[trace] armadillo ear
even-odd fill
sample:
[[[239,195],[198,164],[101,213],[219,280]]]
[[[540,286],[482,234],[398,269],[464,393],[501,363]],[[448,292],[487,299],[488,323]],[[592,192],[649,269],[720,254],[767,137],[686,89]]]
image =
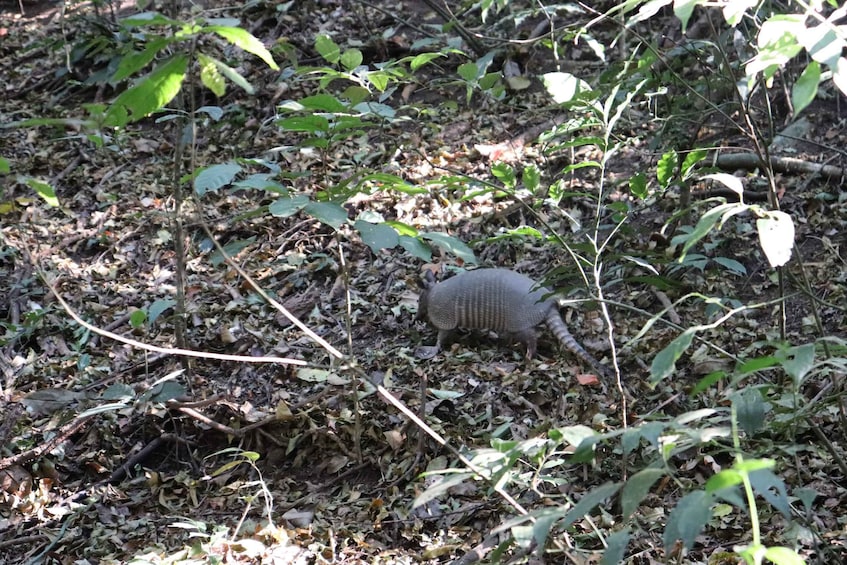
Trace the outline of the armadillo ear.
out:
[[[424,269],[422,285],[423,283],[423,288],[428,289],[434,286],[436,282],[435,276],[431,269]]]

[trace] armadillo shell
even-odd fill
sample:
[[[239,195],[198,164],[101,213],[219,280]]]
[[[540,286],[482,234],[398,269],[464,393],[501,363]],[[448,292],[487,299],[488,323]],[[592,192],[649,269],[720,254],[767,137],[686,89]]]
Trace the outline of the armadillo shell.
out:
[[[488,329],[503,333],[515,333],[527,331],[544,322],[550,310],[555,308],[554,301],[542,299],[551,291],[539,286],[530,278],[510,270],[494,268],[468,271],[437,284],[428,290],[427,316],[433,325],[440,330],[451,330],[456,328],[479,329]]]

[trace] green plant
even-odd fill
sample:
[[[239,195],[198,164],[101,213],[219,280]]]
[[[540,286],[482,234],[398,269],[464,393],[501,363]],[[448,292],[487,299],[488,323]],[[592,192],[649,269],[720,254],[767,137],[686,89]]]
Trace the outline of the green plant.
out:
[[[656,421],[599,435],[584,426],[551,432],[546,437],[519,441],[491,440],[491,449],[473,451],[474,467],[431,470],[435,474],[443,474],[445,478],[415,501],[421,505],[467,479],[481,481],[511,504],[517,515],[495,531],[510,531],[510,538],[489,556],[496,563],[517,545],[522,551],[556,550],[554,533],[573,525],[611,496],[619,492],[625,520],[637,511],[654,484],[662,477],[674,480],[682,493],[667,521],[664,536],[666,552],[671,552],[678,538],[688,550],[715,515],[736,508],[750,515],[749,545],[736,548],[734,553],[749,563],[761,563],[764,558],[776,563],[798,563],[803,560],[794,548],[763,543],[759,521],[762,514],[757,497],[763,498],[787,520],[792,519],[787,488],[776,471],[780,463],[756,453],[751,456],[742,451],[740,427],[748,438],[762,431],[771,396],[784,406],[776,412],[783,418],[797,417],[796,407],[772,387],[751,385],[744,392],[730,393],[732,411],[708,409],[685,415],[671,421]],[[794,228],[791,216],[771,206],[746,204],[739,178],[699,169],[708,153],[702,148],[688,152],[681,162],[677,150],[667,150],[657,166],[658,195],[674,186],[686,192],[693,183],[708,180],[722,184],[740,196],[737,204],[723,200],[700,216],[694,227],[680,227],[670,244],[680,251],[667,271],[669,276],[683,275],[682,265],[702,269],[712,260],[736,275],[747,272],[743,264],[731,257],[694,255],[692,249],[730,220],[747,213],[758,220],[744,231],[757,230],[759,242],[772,268],[784,265],[792,255]],[[657,52],[648,65],[621,66],[616,73],[606,73],[603,96],[584,80],[566,73],[550,73],[545,84],[555,101],[571,111],[566,122],[541,135],[550,153],[582,147],[596,146],[603,158],[573,163],[562,169],[562,176],[587,168],[597,169],[600,184],[597,194],[583,195],[602,203],[607,165],[621,147],[613,141],[612,132],[629,107],[639,104],[643,94],[663,81],[638,75],[663,57]],[[632,465],[635,446],[648,442],[637,472],[625,481],[595,486],[578,502],[559,503],[552,488],[560,484],[569,464],[586,461],[594,447],[620,435],[623,460]],[[681,334],[655,356],[651,369],[653,385],[677,372],[676,363],[696,339],[703,343],[703,334],[754,308],[772,305],[779,301],[748,305],[734,298],[716,298],[697,293],[686,295],[651,318],[631,343],[645,335],[668,311],[690,299],[702,300],[711,323],[680,328]],[[759,372],[776,366],[792,376],[794,385],[788,395],[796,401],[802,378],[812,370],[813,345],[783,348],[767,358],[740,359],[736,371],[719,371],[704,377],[691,394],[701,394],[732,374],[734,388]],[[696,485],[671,468],[669,462],[694,445],[716,458],[727,449],[734,454],[734,464],[717,472],[702,485]],[[602,230],[583,231],[588,245],[565,245],[588,285],[601,297],[601,263],[610,244]],[[623,558],[632,527],[625,522],[606,543],[597,527],[591,540],[607,546],[604,562],[615,563]],[[623,202],[597,208],[596,226],[602,225],[602,211],[612,209],[610,231],[627,231],[627,207]],[[646,203],[654,196],[646,174],[637,174],[628,181],[632,195]],[[514,171],[497,165],[491,170],[509,193],[514,190]],[[626,24],[632,26],[652,16],[663,2],[649,2]],[[562,181],[553,182],[549,194],[555,204],[572,195],[564,191]],[[782,48],[773,41],[760,38],[765,60]],[[530,492],[544,501],[537,510],[523,508],[523,501],[531,499]],[[677,11],[685,26],[694,2]],[[542,232],[519,229],[513,235],[542,237]],[[813,498],[801,487],[795,490],[808,506]],[[640,3],[624,3],[617,8],[626,12]],[[752,81],[766,67],[750,68]],[[800,88],[808,90],[812,79],[802,78]],[[751,125],[748,138],[756,142],[757,131]],[[824,363],[817,363],[817,374],[825,375]],[[677,219],[688,213],[687,198]],[[567,443],[574,449],[572,457],[565,456]],[[528,206],[537,205],[530,192]],[[703,419],[703,426],[692,426],[692,422]],[[713,251],[714,244],[706,243],[706,252]],[[767,67],[771,78],[777,68]],[[549,493],[538,485],[552,486]]]
[[[763,427],[764,412],[759,391],[751,390],[731,394],[732,409],[705,409],[683,414],[675,418],[648,421],[626,429],[600,434],[583,425],[552,429],[545,436],[520,441],[493,437],[490,448],[474,450],[467,455],[479,473],[463,468],[430,469],[425,475],[441,478],[415,499],[415,507],[427,504],[467,481],[478,481],[488,486],[484,497],[502,491],[510,494],[517,516],[502,523],[498,531],[512,534],[489,557],[493,563],[507,560],[507,552],[517,549],[539,553],[555,548],[562,533],[580,521],[594,532],[592,536],[573,536],[572,540],[581,539],[572,550],[588,552],[603,551],[603,563],[619,563],[634,532],[639,528],[639,510],[655,485],[662,479],[671,481],[686,492],[668,514],[663,537],[666,551],[670,553],[678,539],[689,550],[695,547],[697,538],[719,513],[725,516],[724,504],[744,511],[751,517],[752,543],[734,550],[749,563],[760,563],[763,556],[775,563],[788,564],[802,562],[795,550],[782,546],[765,547],[761,542],[757,496],[762,498],[789,521],[792,515],[787,488],[782,480],[772,472],[774,460],[747,458],[742,451],[738,426],[739,421],[749,438]],[[570,482],[577,480],[573,467],[578,464],[592,464],[609,470],[608,463],[597,461],[598,447],[605,445],[604,453],[614,452],[639,461],[641,468],[624,481],[608,482],[592,488],[577,502],[559,494]],[[700,452],[699,459],[720,459],[730,440],[736,456],[733,465],[714,474],[699,488],[693,488],[691,479],[685,477],[684,467],[691,467],[690,454]],[[611,519],[602,504],[614,496],[618,497],[623,521],[610,536],[603,536],[595,522],[607,522]],[[797,491],[807,507],[815,497],[813,492]],[[533,508],[523,508],[523,501],[534,500]]]
[[[206,38],[215,37],[255,55],[273,69],[278,69],[271,54],[261,42],[242,28],[200,20],[182,22],[151,11],[118,20],[117,24],[121,32],[141,41],[139,46],[124,44],[112,46],[108,83],[117,87],[152,64],[156,65],[148,74],[136,78],[111,104],[87,104],[82,106],[89,115],[85,118],[34,118],[7,124],[1,127],[68,126],[80,128],[87,139],[98,147],[103,147],[114,141],[112,129],[123,130],[127,126],[161,110],[176,97],[191,69],[190,65],[197,62],[200,81],[218,97],[225,93],[227,79],[251,94],[254,89],[244,77],[213,54],[198,48]],[[28,185],[51,206],[59,206],[54,189],[48,183],[29,177],[22,177],[18,180]],[[9,166],[0,162],[0,173]],[[209,110],[210,115],[216,115],[214,108]],[[83,50],[90,50],[94,46],[89,45]],[[105,49],[101,44],[96,50]]]
[[[281,103],[280,110],[285,115],[274,122],[279,129],[299,137],[298,145],[291,150],[315,150],[320,154],[316,171],[284,172],[275,164],[256,160],[243,160],[209,166],[198,171],[194,180],[195,190],[200,197],[229,185],[236,189],[254,189],[266,192],[276,200],[260,209],[276,217],[287,217],[300,213],[310,216],[337,231],[351,227],[374,252],[399,246],[412,255],[428,261],[431,257],[431,243],[455,254],[468,263],[477,262],[472,252],[461,240],[440,232],[422,232],[407,224],[394,220],[387,220],[377,212],[366,210],[351,220],[343,204],[354,195],[369,194],[379,191],[410,195],[428,192],[425,188],[415,186],[396,176],[367,165],[365,157],[359,162],[340,163],[332,157],[340,146],[359,139],[393,121],[402,120],[391,106],[373,99],[372,89],[380,93],[406,78],[405,63],[413,71],[444,53],[421,54],[371,70],[362,65],[362,54],[353,48],[344,51],[327,36],[317,36],[315,48],[331,66],[298,68],[294,73],[301,80],[317,80],[320,93]],[[277,181],[314,176],[315,172],[323,172],[322,188],[311,193],[294,191]],[[335,182],[325,168],[331,159],[334,168],[346,169],[346,177]],[[240,180],[247,165],[261,166],[269,172],[253,173]],[[329,92],[329,86],[338,81],[351,82],[339,93]]]

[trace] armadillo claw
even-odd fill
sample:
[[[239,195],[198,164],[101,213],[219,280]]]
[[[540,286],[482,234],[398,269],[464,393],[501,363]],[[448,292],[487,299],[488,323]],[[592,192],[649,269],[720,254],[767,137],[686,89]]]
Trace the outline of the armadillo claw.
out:
[[[440,349],[439,347],[435,346],[420,346],[415,349],[415,356],[420,359],[430,359],[436,356]]]

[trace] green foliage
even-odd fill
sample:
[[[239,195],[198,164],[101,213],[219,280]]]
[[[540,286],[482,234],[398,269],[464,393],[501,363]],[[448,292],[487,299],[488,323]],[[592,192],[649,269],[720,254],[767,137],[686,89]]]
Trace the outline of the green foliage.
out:
[[[172,19],[155,12],[147,12],[118,20],[118,43],[109,43],[95,49],[109,55],[108,75],[101,75],[95,80],[117,86],[155,62],[155,68],[146,75],[139,77],[108,106],[88,105],[90,119],[39,119],[17,122],[6,127],[45,125],[76,125],[96,133],[106,127],[121,128],[138,121],[163,108],[176,96],[193,64],[197,63],[202,83],[218,96],[223,96],[227,79],[251,94],[254,89],[245,78],[211,53],[196,52],[196,60],[190,60],[191,44],[204,45],[199,40],[205,35],[214,35],[237,47],[259,57],[272,69],[279,70],[271,54],[259,40],[233,22],[229,25],[211,24],[201,20],[185,22]],[[96,36],[85,38],[77,51],[90,55],[96,44]]]
[[[189,69],[188,53],[178,50],[180,44],[187,46],[205,34],[214,34],[235,46],[260,58],[272,69],[279,70],[272,56],[259,40],[241,28],[230,25],[205,25],[202,21],[181,22],[167,18],[154,11],[119,20],[121,27],[128,30],[145,30],[140,34],[144,39],[144,50],[131,49],[119,59],[118,67],[110,81],[115,84],[137,73],[166,52],[176,49],[176,53],[163,60],[148,74],[138,80],[115,100],[105,113],[104,126],[121,127],[139,120],[166,106],[178,93]],[[243,76],[211,54],[199,52],[197,56],[202,83],[219,97],[225,93],[225,77],[249,93],[253,93],[253,88]],[[158,35],[150,29],[158,26],[179,30],[169,35]]]
[[[323,60],[316,66],[300,67],[291,55],[285,79],[316,84],[316,92],[278,104],[279,117],[271,124],[293,142],[281,150],[317,156],[304,170],[288,170],[262,159],[235,158],[201,167],[190,175],[197,198],[208,198],[224,191],[246,193],[257,203],[236,218],[308,216],[342,237],[353,233],[375,254],[397,249],[428,262],[435,246],[470,264],[476,261],[471,249],[460,240],[443,233],[422,231],[370,209],[349,207],[350,199],[386,192],[398,197],[436,191],[462,202],[484,195],[524,199],[530,212],[576,197],[597,204],[595,228],[579,231],[580,241],[567,246],[542,222],[505,229],[487,241],[560,241],[580,270],[599,273],[594,295],[603,290],[607,265],[627,261],[649,273],[623,277],[625,283],[647,284],[662,290],[682,288],[676,277],[717,266],[733,276],[746,274],[746,267],[731,257],[706,255],[730,237],[719,232],[726,225],[753,217],[762,248],[774,268],[790,260],[795,226],[786,213],[744,203],[740,180],[727,174],[702,175],[707,150],[676,141],[658,150],[655,176],[641,171],[624,180],[634,199],[608,202],[607,166],[627,140],[617,134],[617,126],[642,99],[661,99],[666,82],[678,81],[675,71],[657,64],[665,54],[635,48],[631,62],[610,66],[595,85],[575,74],[556,71],[540,77],[562,120],[540,136],[545,157],[582,150],[592,157],[569,161],[549,178],[536,165],[492,163],[489,181],[450,173],[420,187],[373,164],[368,148],[360,142],[383,126],[409,119],[391,96],[425,66],[460,51],[449,48],[381,63],[366,63],[361,49],[341,47],[328,35],[318,35],[313,46]],[[582,520],[607,513],[606,502],[617,496],[623,519],[606,541],[603,564],[622,561],[641,510],[660,481],[672,480],[680,494],[667,519],[663,540],[667,551],[679,540],[689,550],[720,512],[742,511],[751,518],[752,543],[735,551],[748,562],[796,563],[797,553],[785,547],[766,547],[759,541],[757,501],[763,500],[790,521],[789,495],[775,460],[758,453],[747,458],[740,446],[743,439],[790,429],[798,423],[798,392],[808,377],[826,369],[813,344],[768,346],[765,355],[739,361],[737,368],[711,372],[690,390],[691,397],[714,391],[723,382],[731,409],[703,409],[600,434],[585,425],[551,429],[544,438],[490,440],[490,448],[469,453],[474,467],[431,470],[442,478],[417,497],[416,506],[431,502],[462,482],[484,480],[491,491],[513,490],[544,503],[502,524],[512,537],[493,552],[494,561],[512,547],[545,549],[548,539]],[[29,120],[17,126],[78,126],[89,141],[101,148],[114,142],[113,133],[168,106],[193,72],[215,96],[224,96],[228,82],[252,94],[253,86],[201,40],[206,34],[253,54],[277,70],[272,54],[235,22],[215,20],[178,21],[153,12],[122,19],[115,37],[86,43],[84,53],[100,53],[108,63],[96,80],[124,89],[110,105],[85,105],[86,117]],[[834,22],[802,14],[774,15],[761,22],[751,3],[721,2],[727,22],[735,27],[744,15],[759,28],[754,54],[745,65],[750,87],[766,84],[805,50],[812,59],[792,87],[792,100],[798,113],[816,98],[820,81],[830,74],[838,87],[845,91],[843,44]],[[675,258],[612,254],[614,236],[629,229],[630,206],[647,206],[675,186],[686,187],[706,178],[736,191],[740,203],[712,200],[693,226],[682,226],[670,241]],[[754,307],[730,299],[690,293],[678,301],[698,300],[710,322],[683,328],[651,361],[649,382],[654,387],[677,372],[677,362],[709,332]],[[464,87],[466,103],[481,95],[503,102],[507,94],[501,72],[491,70],[497,51],[458,65],[454,83]],[[631,473],[625,480],[596,481],[577,501],[561,499],[574,464],[609,464],[597,454],[623,453]],[[120,410],[135,402],[162,402],[184,392],[166,381],[142,398],[121,384],[108,389],[96,411]],[[703,468],[717,468],[709,457],[733,451],[736,460],[699,484],[677,469],[699,457]],[[623,2],[616,7],[633,30],[670,2]],[[174,302],[161,299],[129,316],[133,329],[154,324]],[[787,374],[792,390],[751,380],[753,373]],[[52,187],[40,181],[23,179],[48,205],[59,205]],[[513,7],[509,0],[479,1],[483,19]],[[701,0],[673,3],[684,29]],[[212,474],[217,476],[241,464],[255,464],[255,453],[244,452]],[[223,249],[230,257],[255,244],[253,237],[230,240]],[[632,342],[640,341],[669,313],[667,308],[649,318]],[[704,56],[717,42],[688,43],[681,55]],[[209,106],[196,111],[217,121],[227,115],[221,107]],[[817,493],[798,490],[791,494],[810,508]],[[214,542],[205,524],[182,524]],[[591,180],[576,190],[568,180],[580,173]],[[24,318],[31,328],[39,324],[44,315],[40,310]],[[6,328],[8,337],[25,336],[27,328]],[[352,156],[340,149],[357,143],[365,147]],[[0,157],[0,173],[8,174],[11,165]],[[211,253],[210,263],[220,265],[224,255]],[[691,90],[705,92],[706,77]],[[176,112],[160,119],[183,119]],[[673,105],[667,121],[678,116]]]
[[[382,93],[407,77],[404,65],[408,63],[415,70],[444,54],[420,54],[372,69],[362,64],[362,54],[356,49],[342,50],[329,36],[319,35],[315,41],[315,48],[330,66],[297,68],[296,74],[304,79],[317,81],[320,92],[295,100],[281,102],[279,109],[283,116],[274,123],[280,129],[298,136],[297,149],[311,148],[324,154],[327,161],[341,144],[364,137],[387,122],[400,120],[393,107],[373,99],[372,93]],[[414,186],[397,176],[353,162],[347,175],[341,181],[325,184],[323,189],[312,194],[296,193],[262,175],[252,175],[241,181],[235,180],[244,170],[240,163],[231,162],[211,166],[197,172],[194,182],[195,190],[201,196],[229,185],[241,188],[250,187],[272,192],[276,199],[267,206],[267,211],[278,218],[303,213],[338,231],[350,226],[374,253],[399,246],[416,257],[426,260],[431,258],[430,244],[435,244],[471,263],[476,262],[472,252],[462,241],[445,234],[419,231],[396,220],[390,222],[368,210],[351,220],[343,204],[352,196],[382,191],[410,194],[425,193],[426,189]],[[347,84],[341,92],[330,92],[329,87],[337,81],[343,81]],[[270,173],[280,174],[279,169],[273,166]],[[313,176],[320,171],[310,171],[306,175]]]
[[[58,207],[60,204],[55,192],[53,186],[46,182],[26,175],[19,175],[14,178],[17,183],[23,184],[29,187],[51,207]],[[17,208],[17,201],[0,201],[0,216],[10,213]],[[11,164],[6,158],[0,157],[0,175],[6,175],[10,173],[12,169]]]
[[[790,427],[768,425],[769,419],[796,422],[797,393],[806,377],[824,371],[824,361],[816,361],[813,343],[795,347],[772,347],[769,355],[740,362],[734,370],[711,372],[696,385],[691,394],[713,391],[716,382],[730,382],[727,398],[733,405],[730,419],[724,411],[703,411],[671,421],[650,422],[622,431],[598,434],[583,426],[551,431],[545,439],[534,438],[523,441],[491,441],[491,449],[471,452],[472,468],[431,471],[445,477],[422,494],[415,503],[421,505],[466,480],[484,480],[494,491],[507,491],[517,500],[531,491],[545,500],[540,509],[506,522],[513,538],[495,551],[495,563],[510,544],[541,551],[552,532],[590,514],[610,494],[619,493],[625,520],[635,516],[658,480],[674,478],[683,492],[668,518],[663,540],[668,552],[679,539],[689,550],[719,512],[737,511],[751,517],[752,544],[737,549],[735,554],[751,563],[765,558],[785,564],[800,560],[795,550],[780,546],[766,547],[759,541],[757,499],[762,499],[790,521],[789,493],[773,460],[756,456],[748,458],[741,452],[739,429],[749,438]],[[693,253],[699,244],[708,252],[733,238],[718,231],[730,221],[742,223],[739,232],[755,231],[772,268],[783,265],[790,259],[794,241],[794,224],[789,214],[745,202],[740,180],[730,175],[702,173],[708,150],[674,144],[682,149],[665,150],[658,162],[654,185],[643,172],[629,178],[630,193],[647,205],[654,194],[710,179],[738,193],[741,202],[711,201],[692,227],[678,229],[670,244],[679,252],[662,276],[644,277],[642,281],[657,285],[684,271],[717,266],[732,275],[747,275],[747,268],[735,258]],[[642,93],[654,88],[653,95],[662,93],[662,82],[679,74],[652,75],[662,54],[650,50],[625,69],[609,69],[599,87],[568,73],[551,73],[544,77],[544,85],[554,101],[569,111],[565,120],[540,137],[547,154],[594,145],[603,158],[570,163],[561,170],[562,175],[591,167],[604,175],[607,163],[619,147],[612,134],[616,124]],[[596,445],[619,437],[624,455],[643,449],[648,461],[623,484],[609,483],[588,491],[576,505],[561,507],[538,486],[560,486],[568,465],[591,459]],[[676,372],[676,364],[695,342],[700,343],[706,333],[751,308],[736,301],[697,294],[684,297],[676,304],[691,298],[703,301],[710,323],[684,328],[652,361],[650,381],[654,385]],[[706,452],[733,449],[737,458],[732,466],[718,471],[703,485],[692,485],[677,477],[671,464],[678,453],[695,446]],[[823,20],[804,17],[789,20],[787,44],[764,41],[760,31],[758,58],[778,61],[775,68],[747,67],[749,80],[769,79],[800,51],[790,45],[806,22]],[[814,99],[822,73],[820,58],[814,57],[791,90],[798,111]],[[494,163],[490,173],[501,185],[480,184],[473,193],[512,194],[519,188],[516,167]],[[792,376],[792,390],[784,393],[767,384],[734,390],[755,371],[780,370]],[[650,19],[668,2],[620,3],[618,9],[631,12],[628,26]],[[623,528],[615,533],[603,562],[615,563],[624,556],[629,533]],[[490,240],[544,236],[539,229],[521,227],[505,230]],[[556,179],[549,185],[548,202],[555,204],[575,194],[566,190],[567,184]],[[467,99],[482,74],[478,65],[466,63],[458,71],[468,83]],[[597,261],[604,248],[588,245],[567,247],[576,258]],[[695,7],[706,3],[694,1],[674,4],[675,13],[686,25]],[[614,211],[613,221],[625,231],[628,207],[623,203],[603,204]],[[724,2],[725,14],[729,19],[754,9],[753,4]],[[666,309],[649,320],[635,342],[668,313]],[[704,41],[692,47],[699,57],[715,46]],[[727,75],[716,73],[703,81],[726,81]],[[602,180],[600,194],[591,196],[602,203]],[[540,204],[529,197],[530,207]],[[490,1],[482,9],[494,9]]]
[[[436,232],[420,232],[411,226],[397,221],[388,222],[369,211],[363,211],[357,219],[351,220],[342,204],[351,195],[379,190],[410,194],[425,192],[394,175],[364,170],[360,176],[355,176],[312,197],[306,194],[293,194],[285,187],[270,179],[266,173],[251,174],[242,180],[236,180],[244,171],[244,166],[234,161],[207,167],[197,172],[194,181],[195,190],[199,197],[231,185],[234,189],[258,189],[269,193],[277,198],[265,208],[271,215],[278,217],[289,217],[302,212],[337,231],[346,226],[351,226],[374,253],[399,246],[407,252],[426,261],[431,259],[430,243],[440,247],[469,263],[477,263],[473,253],[461,240],[445,234]],[[230,256],[234,255],[253,241],[232,242],[225,248]],[[323,98],[319,104],[333,106],[329,98]],[[215,254],[212,259],[216,264],[224,260]],[[316,130],[306,128],[305,132],[320,135]],[[296,121],[293,126],[300,128],[305,121]],[[305,143],[312,146],[317,145],[312,138]],[[279,174],[279,169],[274,166],[271,171]]]
[[[497,53],[496,51],[491,51],[474,62],[464,63],[458,67],[457,71],[466,90],[466,103],[469,104],[475,91],[480,91],[485,93],[494,100],[502,100],[505,96],[505,85],[502,79],[502,74],[500,71],[492,72],[487,71]]]
[[[761,80],[769,89],[773,84],[774,77],[804,52],[810,60],[792,87],[791,95],[795,114],[799,113],[811,103],[817,95],[819,84],[823,76],[821,66],[825,66],[833,83],[843,94],[847,94],[847,57],[842,55],[847,43],[842,28],[838,23],[841,14],[840,10],[832,10],[830,16],[826,17],[824,3],[798,4],[804,11],[796,13],[772,13],[762,21],[757,2],[691,0],[674,4],[674,10],[684,30],[695,7],[702,6],[721,7],[727,24],[736,29],[743,20],[754,22],[756,27],[755,41],[750,41],[748,46],[756,52],[744,65],[749,91]],[[631,11],[641,3],[638,13],[628,19],[627,26],[652,18],[666,2],[625,2],[625,11]],[[836,7],[837,3],[831,2],[830,7]]]
[[[20,324],[16,324],[4,321],[0,321],[0,326],[3,330],[3,335],[0,335],[0,345],[4,346],[27,339],[36,334],[43,326],[45,316],[48,314],[47,310],[39,308],[24,312]]]
[[[464,482],[482,478],[499,489],[528,494],[531,490],[544,501],[537,508],[503,523],[500,529],[510,531],[515,544],[522,548],[538,547],[544,549],[547,538],[579,521],[591,518],[607,499],[619,493],[624,525],[610,539],[604,562],[617,563],[630,538],[626,523],[635,520],[637,511],[660,479],[673,478],[676,474],[672,462],[683,454],[697,453],[697,448],[707,451],[715,441],[730,441],[733,437],[729,425],[739,402],[736,398],[733,411],[702,410],[681,415],[676,418],[648,422],[626,429],[599,434],[584,426],[550,429],[546,439],[536,438],[519,441],[492,439],[490,448],[472,451],[467,456],[481,476],[466,469],[451,468],[427,471],[427,475],[441,478],[416,498],[414,505],[420,506],[442,496]],[[746,459],[739,455],[733,465],[710,476],[702,487],[690,491],[679,500],[669,514],[663,540],[668,552],[679,539],[688,550],[695,546],[695,541],[712,520],[714,506],[723,501],[743,512],[757,509],[753,496],[759,496],[790,521],[791,515],[788,492],[782,480],[771,471],[775,462],[767,459]],[[590,461],[598,444],[620,441],[619,450],[632,458],[636,453],[649,463],[622,483],[609,482],[592,488],[576,502],[558,502],[558,494],[571,479],[569,468],[576,463]],[[813,500],[815,493],[810,493],[808,499]]]

